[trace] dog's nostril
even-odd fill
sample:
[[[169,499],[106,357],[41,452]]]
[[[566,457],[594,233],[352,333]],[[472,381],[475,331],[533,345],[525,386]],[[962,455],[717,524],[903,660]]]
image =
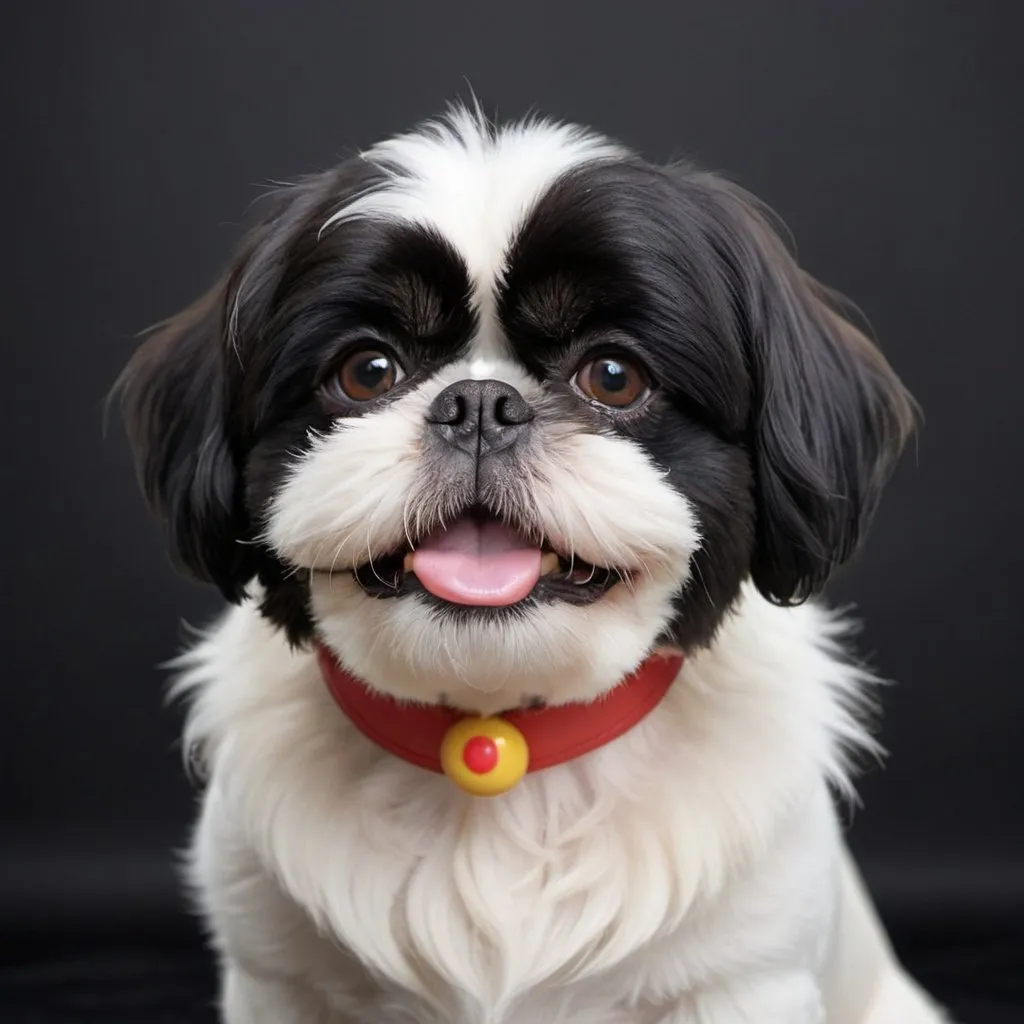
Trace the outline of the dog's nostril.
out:
[[[435,400],[432,404],[428,418],[431,423],[455,426],[462,423],[467,419],[467,404],[463,396],[446,389]]]
[[[532,419],[532,413],[528,405],[518,392],[513,392],[512,394],[502,395],[496,399],[494,407],[494,419],[499,425],[506,426],[522,425]]]

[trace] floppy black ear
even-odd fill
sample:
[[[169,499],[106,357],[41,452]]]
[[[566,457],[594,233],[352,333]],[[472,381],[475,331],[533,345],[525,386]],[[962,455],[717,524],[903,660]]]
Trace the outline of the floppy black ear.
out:
[[[228,434],[231,383],[225,369],[229,279],[225,280],[182,313],[153,329],[128,364],[118,383],[123,412],[140,482],[150,506],[163,523],[174,563],[197,580],[215,584],[229,601],[239,601],[254,570],[252,550],[242,543],[249,535],[239,466]]]
[[[215,584],[230,602],[244,598],[246,584],[256,576],[281,588],[282,568],[256,543],[245,500],[243,470],[252,428],[248,415],[260,363],[258,356],[285,275],[302,237],[308,236],[305,252],[315,249],[324,220],[346,197],[369,184],[375,171],[367,162],[355,159],[335,170],[310,176],[267,197],[263,219],[246,235],[226,275],[205,296],[183,312],[153,329],[131,360],[116,385],[140,480],[148,502],[164,524],[174,562],[197,580]],[[265,603],[281,596],[268,594]]]
[[[750,435],[756,475],[757,527],[751,577],[761,592],[776,603],[798,603],[823,588],[833,571],[854,553],[874,513],[883,487],[917,419],[917,406],[877,348],[845,317],[840,300],[801,270],[773,227],[769,214],[740,189],[721,185],[737,234],[730,245],[753,383]]]

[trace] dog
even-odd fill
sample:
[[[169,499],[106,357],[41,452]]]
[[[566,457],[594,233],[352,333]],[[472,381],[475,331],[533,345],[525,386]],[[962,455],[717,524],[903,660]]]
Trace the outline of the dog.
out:
[[[227,614],[179,660],[177,690],[191,701],[185,745],[205,787],[187,873],[222,966],[221,1010],[226,1024],[936,1024],[944,1016],[897,962],[844,845],[837,811],[861,756],[879,751],[867,727],[875,678],[848,655],[847,623],[812,600],[861,543],[889,474],[917,419],[915,402],[840,300],[799,268],[770,212],[735,184],[689,165],[656,166],[599,133],[538,118],[496,127],[473,108],[462,107],[268,197],[264,213],[218,285],[143,341],[120,380],[121,400],[142,486],[182,570],[222,591]]]

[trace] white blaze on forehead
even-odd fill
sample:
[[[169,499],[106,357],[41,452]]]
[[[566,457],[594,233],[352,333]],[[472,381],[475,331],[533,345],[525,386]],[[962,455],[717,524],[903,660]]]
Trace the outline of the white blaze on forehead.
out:
[[[378,166],[386,177],[380,185],[357,197],[329,219],[323,228],[346,220],[363,217],[390,219],[433,228],[463,257],[471,276],[481,324],[473,349],[483,359],[500,357],[504,344],[494,316],[496,286],[501,279],[508,247],[533,205],[558,178],[576,166],[625,156],[626,150],[606,138],[575,126],[534,119],[493,130],[478,112],[456,107],[444,120],[429,122],[418,130],[378,144],[362,154],[365,160]]]
[[[506,359],[488,354],[478,338],[474,348],[474,357],[464,364],[467,378],[478,380],[497,379],[506,379],[503,372],[508,369],[510,363]]]
[[[497,380],[515,387],[520,394],[529,401],[538,398],[542,392],[542,388],[525,370],[522,365],[511,359],[498,357],[492,358],[480,356],[476,350],[471,358],[459,361],[446,368],[446,379],[457,380],[467,379],[478,380]]]

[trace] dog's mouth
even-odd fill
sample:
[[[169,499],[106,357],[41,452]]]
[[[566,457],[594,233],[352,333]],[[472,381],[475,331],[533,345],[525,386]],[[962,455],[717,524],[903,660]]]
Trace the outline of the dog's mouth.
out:
[[[538,542],[486,510],[474,507],[453,521],[424,535],[416,544],[370,560],[352,571],[355,579],[367,594],[376,597],[394,597],[419,591],[442,605],[484,609],[509,608],[540,600],[561,600],[584,605],[601,598],[613,585],[630,580],[628,571],[594,565],[572,554],[557,551],[545,541]]]

